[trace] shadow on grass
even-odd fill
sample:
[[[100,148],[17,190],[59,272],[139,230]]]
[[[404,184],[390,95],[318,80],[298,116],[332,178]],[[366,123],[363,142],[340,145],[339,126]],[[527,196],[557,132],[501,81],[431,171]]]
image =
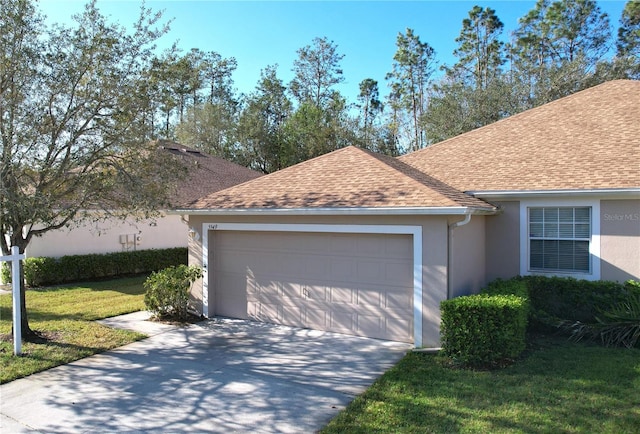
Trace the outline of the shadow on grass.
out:
[[[120,292],[125,294],[136,295],[143,294],[145,291],[143,284],[149,275],[146,274],[115,278],[106,278],[99,280],[73,282],[56,285],[36,287],[30,287],[26,290],[41,293],[55,292],[61,290],[86,289],[93,291],[111,291]]]
[[[604,433],[640,432],[640,396],[637,392],[640,385],[640,350],[606,348],[591,344],[573,344],[561,338],[549,338],[537,342],[538,349],[508,368],[494,371],[477,371],[449,368],[448,361],[442,356],[410,353],[331,424],[326,432],[342,432],[364,427],[371,431],[422,432],[596,432]]]

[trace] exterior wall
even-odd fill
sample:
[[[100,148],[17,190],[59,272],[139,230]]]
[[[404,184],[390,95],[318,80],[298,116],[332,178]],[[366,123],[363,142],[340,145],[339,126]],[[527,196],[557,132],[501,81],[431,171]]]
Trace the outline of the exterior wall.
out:
[[[472,216],[468,224],[451,229],[450,236],[449,268],[451,297],[454,297],[476,293],[486,284],[485,263],[485,219],[492,217],[478,216]],[[461,220],[459,218],[449,223]]]
[[[497,279],[507,279],[520,274],[520,202],[491,202],[496,206],[500,208],[502,212],[496,215],[486,217],[485,231],[486,237],[485,261],[487,282]]]
[[[623,281],[631,279],[640,280],[640,200],[628,200],[584,199],[585,204],[591,200],[593,207],[599,206],[598,218],[594,218],[594,233],[598,238],[599,280]],[[490,281],[499,278],[508,278],[521,274],[527,274],[520,263],[522,256],[521,249],[526,247],[526,238],[522,240],[523,236],[520,219],[524,213],[520,209],[521,202],[517,201],[492,202],[503,210],[501,214],[486,217],[486,280]],[[572,198],[573,202],[567,199],[544,199],[541,203],[550,204],[554,206],[573,205],[578,198]],[[589,278],[577,275],[576,278]]]
[[[110,220],[91,224],[85,226],[69,228],[48,232],[41,237],[34,237],[26,250],[27,257],[58,257],[68,255],[109,253],[123,251],[166,248],[187,246],[187,227],[178,215],[168,215],[157,219],[153,222],[149,220],[133,221]]]
[[[207,223],[258,223],[303,224],[353,225],[413,225],[422,227],[423,241],[423,254],[422,279],[423,283],[422,300],[422,343],[424,347],[432,347],[439,346],[440,308],[440,302],[447,298],[447,263],[448,259],[447,248],[447,216],[426,216],[422,217],[404,216],[243,216],[239,217],[219,216],[189,216],[189,225],[196,233],[190,243],[189,263],[193,265],[202,265],[202,224]],[[202,308],[202,282],[195,282],[192,295],[196,307]]]
[[[640,200],[602,200],[600,208],[601,216],[601,279],[621,282],[631,279],[640,281]]]
[[[485,250],[486,280],[489,282],[498,278],[507,279],[515,276],[520,275],[520,203],[516,201],[509,202],[491,202],[500,208],[502,212],[496,215],[485,217],[485,227],[486,245]]]

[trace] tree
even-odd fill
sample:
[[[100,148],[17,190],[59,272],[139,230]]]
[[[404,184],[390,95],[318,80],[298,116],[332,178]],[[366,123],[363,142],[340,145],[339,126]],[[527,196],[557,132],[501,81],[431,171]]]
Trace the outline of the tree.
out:
[[[515,87],[523,94],[520,98],[524,110],[573,93],[586,87],[596,71],[596,67],[606,54],[610,37],[610,25],[608,15],[602,12],[594,0],[561,0],[553,2],[546,0],[538,0],[535,7],[519,21],[519,28],[514,32],[515,42],[511,45],[512,67],[515,82],[520,85]]]
[[[93,1],[87,4],[83,13],[75,17],[76,27],[45,27],[33,4],[27,0],[0,0],[0,118],[1,159],[0,164],[0,246],[6,255],[11,245],[16,246],[23,252],[33,237],[95,217],[97,209],[114,216],[147,216],[168,200],[168,189],[178,169],[168,170],[161,156],[145,138],[144,123],[140,121],[146,100],[138,100],[154,41],[167,31],[166,27],[155,28],[161,16],[143,8],[131,34],[119,26],[107,23]],[[34,336],[29,326],[24,295],[24,280],[22,284],[22,333],[26,340]]]
[[[180,111],[186,107],[186,114],[180,113],[175,130],[175,136],[180,142],[202,150],[210,154],[233,160],[236,158],[236,129],[238,121],[239,105],[234,93],[232,73],[236,70],[236,62],[234,58],[225,59],[215,52],[204,53],[197,49],[193,49],[177,61],[169,64],[168,68],[176,71],[172,76],[175,83],[173,87],[175,97],[179,102]]]
[[[360,82],[359,87],[360,91],[358,95],[359,108],[361,109],[361,114],[362,122],[361,133],[363,144],[367,148],[371,146],[371,141],[375,135],[374,128],[374,123],[377,117],[383,110],[383,105],[379,98],[378,81],[368,78]]]
[[[620,26],[618,30],[616,43],[617,53],[617,60],[624,65],[626,71],[625,78],[631,78],[640,79],[640,2],[634,0],[630,0],[626,4],[620,20]]]
[[[486,89],[476,89],[464,83],[445,78],[442,82],[434,86],[430,96],[428,109],[422,119],[426,137],[429,143],[435,143],[494,122],[512,113],[510,104],[511,92],[508,82],[501,80],[493,80]]]
[[[499,39],[504,26],[493,9],[474,6],[469,13],[469,17],[464,19],[460,35],[456,40],[458,46],[453,53],[460,60],[448,71],[448,75],[471,85],[476,89],[487,89],[491,82],[500,76],[500,68],[505,62],[503,51],[503,42]]]
[[[286,88],[277,76],[277,65],[268,67],[261,71],[261,77],[254,93],[248,96],[245,108],[240,116],[238,137],[240,150],[240,163],[264,173],[270,173],[285,167],[294,159],[284,139],[284,126],[292,111],[292,104],[286,94]]]
[[[388,73],[386,77],[394,88],[397,95],[395,100],[406,113],[411,117],[411,140],[408,147],[412,150],[416,150],[425,146],[423,131],[420,125],[420,120],[426,107],[427,90],[434,70],[435,60],[435,52],[429,44],[421,42],[418,36],[414,34],[413,29],[407,29],[405,34],[399,33],[396,42],[397,50],[393,57],[394,61],[392,72]]]
[[[288,164],[294,164],[334,150],[354,142],[353,126],[348,114],[346,100],[334,87],[344,80],[340,66],[340,61],[344,56],[337,53],[337,46],[326,38],[314,38],[313,43],[298,50],[298,57],[294,62],[294,78],[290,83],[289,90],[298,103],[297,108],[288,118],[284,128],[286,146],[291,159]]]
[[[310,101],[300,105],[287,120],[284,126],[284,138],[289,154],[288,165],[295,164],[327,153],[354,143],[356,139],[353,133],[354,129],[351,123],[346,110],[346,100],[337,93],[333,93],[334,99],[327,103],[327,108],[318,107]]]
[[[501,68],[505,61],[503,44],[500,40],[503,24],[492,9],[475,6],[470,10],[468,17],[463,20],[460,35],[456,40],[458,46],[453,53],[460,60],[452,67],[445,67],[446,75],[441,81],[433,86],[427,110],[421,120],[427,141],[433,143],[452,137],[496,121],[509,112],[510,89],[506,84]]]
[[[235,58],[222,58],[217,52],[204,52],[196,48],[182,55],[173,47],[162,55],[153,59],[151,68],[148,72],[147,84],[156,92],[159,103],[154,115],[158,115],[163,119],[160,123],[163,127],[154,132],[168,139],[174,139],[178,133],[177,126],[181,125],[182,135],[185,136],[185,123],[190,122],[194,124],[186,129],[196,130],[200,127],[196,123],[214,112],[225,113],[234,113],[238,104],[234,94],[232,75],[237,66]]]
[[[312,45],[305,46],[297,51],[298,57],[294,62],[293,72],[295,76],[290,85],[290,91],[300,104],[310,102],[317,107],[325,107],[333,98],[334,86],[342,82],[344,78],[340,63],[344,56],[337,53],[337,45],[325,37],[313,39]]]
[[[238,112],[236,104],[222,104],[205,102],[199,105],[188,108],[184,119],[175,128],[175,135],[178,142],[194,147],[212,155],[231,160],[235,160],[236,128],[238,120]]]

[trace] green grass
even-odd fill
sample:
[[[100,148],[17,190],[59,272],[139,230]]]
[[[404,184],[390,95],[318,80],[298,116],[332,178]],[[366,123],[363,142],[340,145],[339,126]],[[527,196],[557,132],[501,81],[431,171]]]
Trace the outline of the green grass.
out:
[[[27,309],[31,328],[53,338],[45,343],[23,343],[22,348],[23,355],[19,357],[13,356],[13,343],[3,339],[0,343],[0,384],[126,344],[144,338],[143,334],[122,330],[114,330],[94,322],[95,320],[137,311],[144,309],[144,292],[143,283],[146,277],[135,277],[106,281],[85,283],[32,290],[26,292]],[[10,335],[12,323],[12,294],[0,295],[0,335]]]
[[[410,353],[363,394],[357,398],[324,429],[321,433],[526,433],[640,433],[640,349],[606,348],[590,344],[572,343],[560,338],[538,338],[526,357],[508,368],[492,371],[474,371],[451,368],[443,356],[420,353]]]

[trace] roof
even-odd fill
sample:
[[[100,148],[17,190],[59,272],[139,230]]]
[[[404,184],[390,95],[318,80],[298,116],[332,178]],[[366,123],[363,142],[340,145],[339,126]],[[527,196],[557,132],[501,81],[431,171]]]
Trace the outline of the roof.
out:
[[[171,201],[175,208],[189,207],[201,197],[262,176],[262,174],[253,170],[218,157],[212,156],[178,143],[166,140],[158,140],[157,144],[159,149],[182,159],[187,169],[186,177],[180,181]]]
[[[469,196],[395,159],[350,146],[315,158],[259,178],[204,197],[192,204],[194,209],[288,209],[399,208],[456,207],[471,207],[490,212],[495,208],[482,201]]]
[[[640,81],[616,80],[599,85],[433,145],[422,150],[400,157],[401,161],[462,191],[584,190],[640,188]]]

